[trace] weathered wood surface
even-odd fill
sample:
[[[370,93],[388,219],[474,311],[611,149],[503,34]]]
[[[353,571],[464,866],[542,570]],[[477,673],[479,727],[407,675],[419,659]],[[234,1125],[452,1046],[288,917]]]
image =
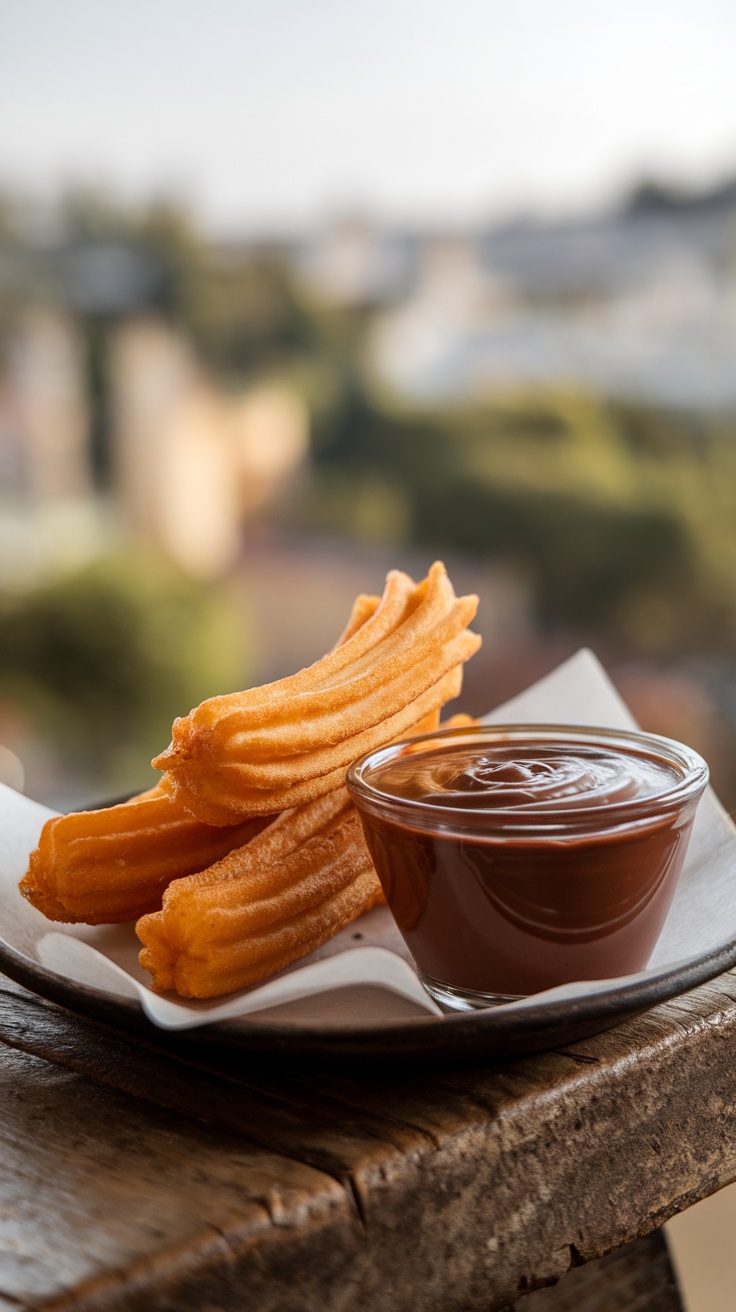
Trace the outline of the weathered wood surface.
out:
[[[0,990],[0,1307],[161,1312],[248,1308],[250,1312],[491,1312],[658,1227],[670,1215],[736,1178],[736,977],[730,974],[609,1032],[564,1050],[510,1063],[434,1071],[269,1069],[261,1060],[174,1055],[75,1017],[3,980]]]
[[[658,1231],[634,1241],[613,1253],[590,1263],[573,1269],[556,1285],[532,1293],[510,1307],[507,1312],[685,1312],[662,1233]]]

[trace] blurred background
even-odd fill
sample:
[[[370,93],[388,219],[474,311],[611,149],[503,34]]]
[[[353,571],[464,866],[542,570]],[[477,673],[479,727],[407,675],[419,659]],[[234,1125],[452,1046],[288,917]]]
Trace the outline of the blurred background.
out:
[[[111,7],[89,0],[0,0],[0,777],[60,809],[149,785],[151,755],[168,742],[171,720],[207,695],[276,678],[318,658],[338,636],[356,591],[377,592],[392,565],[422,576],[433,557],[444,557],[458,589],[479,591],[483,650],[468,667],[461,708],[478,714],[521,689],[584,643],[593,646],[644,727],[678,736],[704,751],[725,804],[736,807],[736,332],[736,9],[726,0],[519,1],[339,0],[133,0]]]

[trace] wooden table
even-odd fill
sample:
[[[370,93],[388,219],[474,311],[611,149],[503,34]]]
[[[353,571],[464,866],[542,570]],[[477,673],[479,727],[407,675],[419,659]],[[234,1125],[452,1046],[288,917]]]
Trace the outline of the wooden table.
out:
[[[430,1070],[288,1069],[241,1057],[219,1062],[197,1050],[146,1044],[71,1014],[0,979],[0,1182],[0,1309],[37,1308],[210,1312],[221,1309],[255,1312],[486,1312],[520,1303],[525,1312],[591,1308],[604,1312],[674,1312],[680,1305],[660,1236],[645,1239],[673,1214],[736,1177],[736,976],[729,974],[608,1032],[559,1051],[504,1064]],[[563,1277],[557,1288],[528,1293]]]

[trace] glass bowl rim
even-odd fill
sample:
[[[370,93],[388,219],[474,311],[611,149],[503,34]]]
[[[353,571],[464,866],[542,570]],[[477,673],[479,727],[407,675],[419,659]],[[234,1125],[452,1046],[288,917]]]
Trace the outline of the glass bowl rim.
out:
[[[347,770],[347,787],[358,810],[405,822],[429,832],[480,833],[511,838],[515,836],[592,834],[649,824],[655,819],[683,809],[691,802],[697,801],[709,782],[709,766],[698,752],[674,738],[639,730],[549,722],[511,722],[444,727],[373,749],[355,760]],[[571,744],[627,747],[631,755],[658,754],[681,769],[684,776],[671,786],[646,796],[589,807],[526,807],[523,813],[496,807],[459,808],[401,796],[381,790],[365,778],[366,769],[380,761],[397,759],[408,747],[421,754],[421,743],[487,738],[548,739],[568,738]]]

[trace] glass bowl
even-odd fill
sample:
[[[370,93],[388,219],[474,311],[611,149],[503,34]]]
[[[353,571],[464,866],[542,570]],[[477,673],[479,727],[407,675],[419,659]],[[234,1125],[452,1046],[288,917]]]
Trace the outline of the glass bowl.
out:
[[[559,725],[511,725],[447,729],[373,751],[351,765],[347,780],[386,899],[430,995],[457,1010],[488,1006],[574,981],[602,979],[644,970],[665,920],[683,863],[697,804],[708,782],[708,766],[696,752],[674,740],[646,733]]]

